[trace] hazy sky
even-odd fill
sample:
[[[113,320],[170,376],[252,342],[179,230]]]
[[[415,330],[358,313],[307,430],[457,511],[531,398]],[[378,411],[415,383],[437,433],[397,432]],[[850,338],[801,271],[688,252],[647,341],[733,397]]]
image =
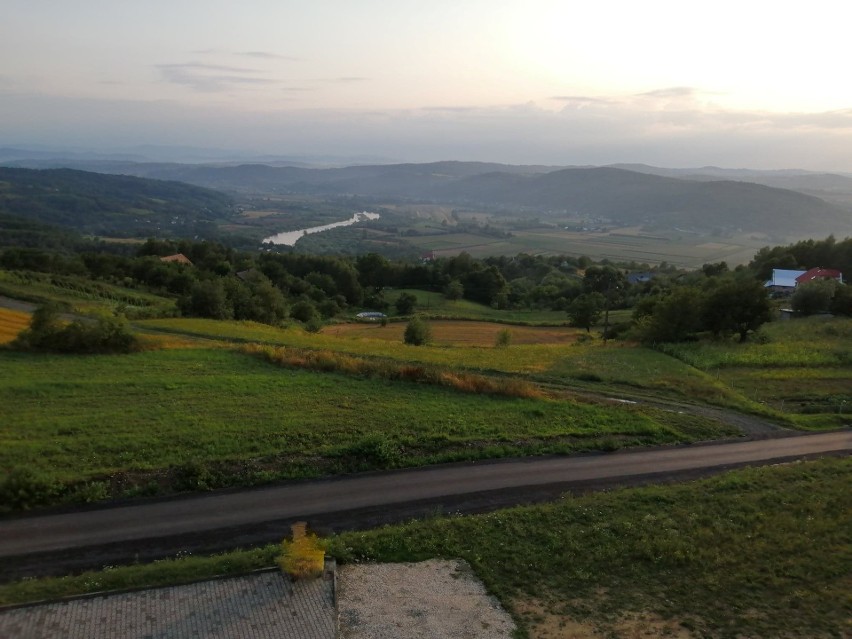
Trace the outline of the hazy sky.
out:
[[[451,159],[560,164],[643,162],[668,166],[784,167],[852,171],[852,101],[850,25],[852,9],[847,0],[773,1],[504,0],[241,0],[4,0],[0,17],[0,145],[39,144],[109,148],[141,144],[202,146],[291,155],[369,156],[408,161]]]

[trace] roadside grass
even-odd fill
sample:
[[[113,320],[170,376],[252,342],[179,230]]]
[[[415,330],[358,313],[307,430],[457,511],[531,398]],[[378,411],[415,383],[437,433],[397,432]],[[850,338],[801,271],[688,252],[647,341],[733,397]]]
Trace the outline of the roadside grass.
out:
[[[485,583],[515,614],[533,600],[550,614],[592,624],[606,637],[629,613],[650,614],[675,621],[698,637],[829,637],[847,634],[852,602],[852,495],[847,488],[852,480],[852,462],[848,458],[737,471],[696,483],[624,490],[564,499],[557,504],[517,508],[481,516],[440,518],[365,532],[344,534],[331,539],[330,552],[344,561],[417,561],[433,557],[460,557],[468,561]],[[518,617],[525,632],[536,625],[536,617]]]
[[[849,633],[852,584],[852,460],[846,457],[731,471],[713,478],[681,484],[625,489],[560,499],[557,503],[515,508],[471,516],[442,516],[369,531],[344,533],[329,538],[329,552],[343,562],[378,561],[418,561],[436,557],[466,559],[486,585],[515,616],[524,638],[550,615],[563,622],[581,622],[608,637],[632,637],[619,633],[620,623],[632,615],[652,614],[700,637],[732,639],[739,637],[841,637]],[[0,604],[11,604],[113,589],[174,584],[272,566],[280,545],[272,544],[259,549],[239,550],[210,557],[188,556],[141,565],[120,566],[73,576],[26,580],[0,585]],[[532,601],[541,611],[539,615],[524,614]]]
[[[62,275],[24,271],[0,270],[0,294],[18,299],[36,303],[55,302],[74,312],[85,314],[97,310],[107,309],[111,310],[120,309],[129,317],[153,317],[174,315],[177,311],[174,300],[135,290],[71,275]]]
[[[0,345],[9,343],[13,341],[21,331],[25,330],[29,326],[31,315],[25,312],[0,308]]]
[[[642,407],[487,395],[441,386],[278,367],[259,358],[227,349],[174,349],[119,356],[61,356],[0,352],[0,405],[4,405],[4,419],[0,427],[0,468],[7,469],[7,478],[0,486],[5,509],[23,509],[56,503],[98,501],[108,498],[202,490],[374,469],[403,467],[452,461],[596,450],[703,440],[735,435],[735,430],[719,422]],[[28,488],[20,498],[19,483]]]

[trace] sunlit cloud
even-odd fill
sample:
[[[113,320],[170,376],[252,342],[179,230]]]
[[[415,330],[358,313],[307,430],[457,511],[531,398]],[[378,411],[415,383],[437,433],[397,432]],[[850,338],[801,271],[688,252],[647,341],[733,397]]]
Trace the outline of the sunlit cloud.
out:
[[[638,96],[643,97],[668,98],[691,97],[700,92],[693,87],[680,86],[678,87],[668,87],[649,91],[638,94]]]

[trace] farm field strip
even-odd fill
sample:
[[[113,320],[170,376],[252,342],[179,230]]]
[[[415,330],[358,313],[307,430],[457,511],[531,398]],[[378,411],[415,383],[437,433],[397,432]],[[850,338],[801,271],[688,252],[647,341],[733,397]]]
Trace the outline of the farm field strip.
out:
[[[26,312],[0,308],[0,344],[5,344],[14,340],[20,332],[29,326],[31,315]]]
[[[228,350],[173,350],[104,357],[38,356],[0,352],[0,404],[6,407],[6,418],[0,428],[0,467],[24,467],[66,484],[108,479],[112,475],[136,470],[151,479],[151,472],[179,465],[259,461],[251,481],[334,473],[368,468],[406,466],[445,461],[708,439],[735,434],[733,430],[712,421],[626,406],[603,406],[566,401],[519,399],[463,393],[440,387],[280,368],[252,357]],[[235,478],[220,478],[226,485]]]
[[[759,406],[751,405],[713,377],[677,359],[650,349],[615,342],[606,347],[599,343],[588,345],[560,344],[519,344],[503,348],[478,346],[410,346],[385,339],[338,336],[328,333],[310,334],[296,328],[280,329],[248,322],[221,322],[212,320],[166,319],[138,321],[137,325],[205,337],[329,351],[476,371],[529,375],[545,381],[574,385],[593,384],[592,390],[616,393],[621,389],[667,394],[681,399],[709,401],[723,405],[759,411]],[[472,330],[478,322],[470,322],[467,330]]]

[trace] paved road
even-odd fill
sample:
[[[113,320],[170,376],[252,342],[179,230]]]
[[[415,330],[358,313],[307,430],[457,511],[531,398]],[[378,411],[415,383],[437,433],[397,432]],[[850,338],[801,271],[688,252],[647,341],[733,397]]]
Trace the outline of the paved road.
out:
[[[852,430],[755,441],[741,441],[671,448],[619,452],[601,455],[510,460],[490,463],[455,465],[347,477],[220,494],[212,494],[165,501],[78,512],[30,517],[0,521],[0,557],[10,557],[128,541],[165,537],[325,514],[379,506],[388,508],[418,500],[438,499],[473,493],[616,478],[635,478],[650,474],[669,473],[754,463],[758,464],[803,456],[852,451]]]

